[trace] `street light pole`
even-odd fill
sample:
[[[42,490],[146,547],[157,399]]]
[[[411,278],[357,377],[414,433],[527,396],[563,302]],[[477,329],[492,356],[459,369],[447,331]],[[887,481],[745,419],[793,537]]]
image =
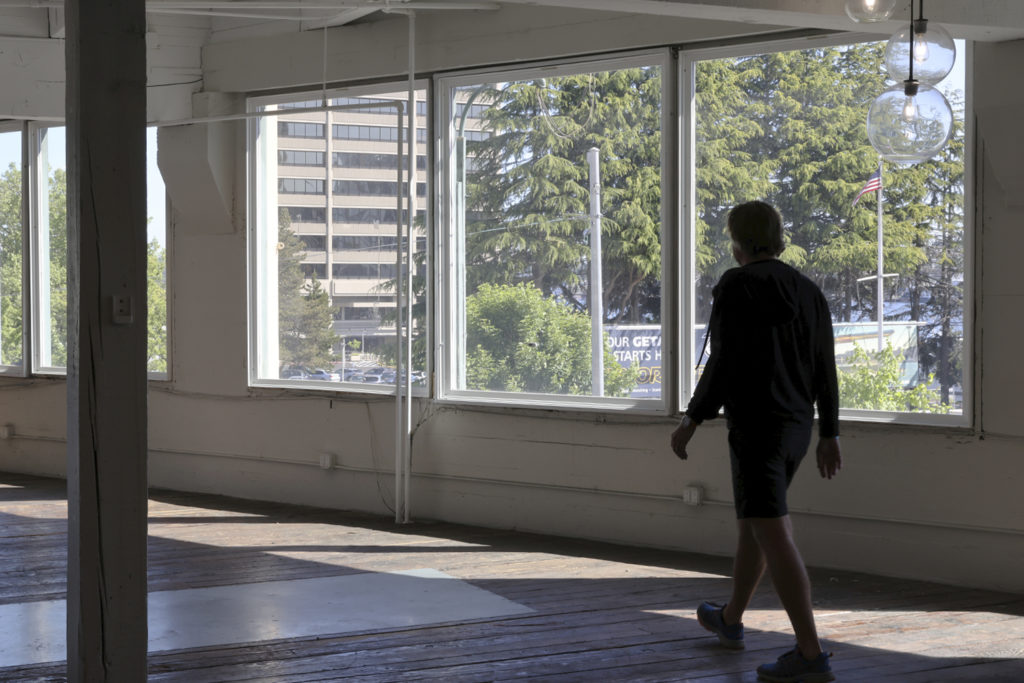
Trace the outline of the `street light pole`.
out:
[[[884,317],[883,312],[884,299],[883,294],[883,197],[884,185],[882,181],[883,162],[880,157],[878,166],[879,180],[879,185],[877,193],[877,274],[876,303],[877,325],[877,341],[879,354],[882,350],[884,337],[883,328]]]

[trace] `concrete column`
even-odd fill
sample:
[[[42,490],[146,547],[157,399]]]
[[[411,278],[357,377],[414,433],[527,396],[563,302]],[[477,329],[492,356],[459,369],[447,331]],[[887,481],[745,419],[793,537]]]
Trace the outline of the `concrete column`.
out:
[[[147,619],[146,599],[147,459],[146,150],[146,65],[144,0],[66,0],[68,299],[68,481],[69,525],[67,615],[68,680],[78,682],[131,682],[146,681]]]

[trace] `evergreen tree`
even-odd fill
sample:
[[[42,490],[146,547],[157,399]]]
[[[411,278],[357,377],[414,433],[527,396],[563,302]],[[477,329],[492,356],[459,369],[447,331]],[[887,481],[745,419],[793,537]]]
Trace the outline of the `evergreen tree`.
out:
[[[329,365],[332,361],[331,352],[336,337],[331,328],[333,316],[330,295],[315,276],[307,283],[301,268],[304,245],[291,229],[290,217],[286,209],[279,210],[278,274],[279,355],[282,366],[299,366],[307,368],[315,368]]]
[[[51,361],[54,366],[65,367],[67,363],[68,330],[67,326],[68,278],[66,172],[58,167],[50,174],[48,196],[50,292],[50,327]]]
[[[13,163],[0,176],[0,344],[0,363],[7,365],[23,363],[22,334],[22,288],[22,173]]]
[[[168,372],[167,361],[168,334],[167,319],[166,262],[166,251],[157,240],[153,239],[148,243],[147,260],[148,287],[147,291],[148,313],[147,321],[148,333],[148,371],[163,373]]]
[[[562,299],[578,311],[586,310],[590,251],[586,235],[589,225],[589,170],[586,159],[589,148],[598,147],[601,162],[603,281],[604,314],[607,322],[649,322],[660,318],[660,289],[661,134],[660,129],[661,72],[656,66],[515,82],[488,90],[481,100],[490,103],[481,118],[487,138],[469,143],[470,171],[468,175],[466,258],[467,288],[470,294],[483,284],[532,283],[540,292]]]

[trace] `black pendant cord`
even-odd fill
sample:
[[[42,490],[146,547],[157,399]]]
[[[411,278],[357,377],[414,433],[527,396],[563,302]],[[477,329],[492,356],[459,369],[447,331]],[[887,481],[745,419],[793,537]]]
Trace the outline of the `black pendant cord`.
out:
[[[915,24],[914,17],[914,5],[913,0],[911,0],[910,7],[911,13],[911,17],[909,37],[909,49],[908,53],[909,59],[909,74],[908,81],[912,83],[914,80],[913,64],[914,60]],[[919,8],[923,9],[923,0],[920,0]],[[921,14],[919,10],[919,19]]]

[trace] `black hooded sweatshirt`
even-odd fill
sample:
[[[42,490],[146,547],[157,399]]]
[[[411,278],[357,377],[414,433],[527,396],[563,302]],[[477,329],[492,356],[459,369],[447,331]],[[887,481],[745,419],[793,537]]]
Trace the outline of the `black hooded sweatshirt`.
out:
[[[709,326],[711,354],[686,412],[697,423],[716,417],[723,406],[730,428],[776,431],[787,426],[811,425],[817,403],[820,437],[838,437],[838,389],[831,318],[826,298],[811,280],[777,258],[753,262],[727,271],[713,290],[713,303]]]

